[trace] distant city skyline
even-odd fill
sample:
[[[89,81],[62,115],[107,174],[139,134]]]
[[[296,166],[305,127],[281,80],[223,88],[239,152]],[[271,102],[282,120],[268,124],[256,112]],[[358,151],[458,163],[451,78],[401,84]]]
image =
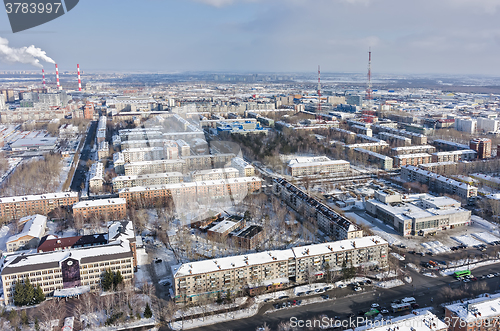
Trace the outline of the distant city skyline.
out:
[[[40,48],[58,63],[61,71],[75,71],[77,62],[85,72],[152,72],[171,73],[201,71],[208,72],[247,73],[253,72],[296,73],[316,72],[318,63],[324,73],[365,73],[367,69],[368,48],[372,49],[372,72],[374,76],[378,74],[414,74],[499,75],[500,29],[495,19],[500,9],[500,3],[495,0],[452,0],[408,2],[389,0],[177,0],[146,1],[118,0],[102,1],[89,0],[82,2],[72,11],[53,21],[27,31],[14,34],[10,31],[7,15],[0,22],[0,37],[8,39],[10,47],[19,48],[34,45]],[[0,62],[0,70],[38,70],[34,65]],[[54,71],[53,64],[43,63],[48,72]]]

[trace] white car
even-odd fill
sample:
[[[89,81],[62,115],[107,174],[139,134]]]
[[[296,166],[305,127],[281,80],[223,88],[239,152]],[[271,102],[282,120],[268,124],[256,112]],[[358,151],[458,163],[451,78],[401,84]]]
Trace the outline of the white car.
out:
[[[375,303],[371,304],[372,309],[373,308],[377,308],[381,306],[377,303]]]
[[[340,288],[344,288],[347,286],[344,284],[340,284],[336,287]]]
[[[354,290],[355,291],[357,292],[362,291],[362,288],[360,287],[355,287]]]
[[[386,309],[382,309],[380,312],[380,313],[385,314],[389,313],[390,312]]]
[[[491,278],[495,277],[494,274],[489,274],[488,273],[487,278]]]

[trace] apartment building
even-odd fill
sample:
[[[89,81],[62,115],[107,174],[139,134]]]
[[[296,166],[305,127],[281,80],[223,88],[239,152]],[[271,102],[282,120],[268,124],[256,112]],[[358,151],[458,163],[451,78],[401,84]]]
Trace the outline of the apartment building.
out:
[[[82,201],[77,203],[73,205],[73,213],[74,217],[81,217],[85,219],[92,216],[105,217],[109,218],[113,220],[122,219],[126,217],[126,213],[127,201],[122,198],[114,198],[110,199],[103,199]]]
[[[193,262],[172,266],[174,300],[184,303],[195,302],[204,297],[216,297],[218,293],[224,293],[230,292],[234,295],[241,295],[248,291],[251,294],[256,294],[262,291],[279,289],[291,285],[302,284],[324,278],[327,272],[332,269],[340,268],[344,265],[361,266],[372,269],[384,269],[387,265],[388,243],[377,236],[373,236],[306,246],[297,247],[285,250],[278,250]]]
[[[231,159],[231,166],[239,171],[239,176],[242,177],[251,177],[255,176],[255,168],[247,162],[240,157],[235,157]]]
[[[366,150],[374,152],[379,152],[389,147],[388,143],[384,141],[379,141],[381,142],[363,143],[359,143],[355,144],[345,145],[346,148],[349,149],[353,150],[357,148]]]
[[[164,144],[166,140],[164,139],[153,139],[149,140],[130,140],[124,141],[120,143],[121,147],[122,150],[139,148],[156,147],[163,147]]]
[[[256,225],[249,225],[240,231],[232,236],[231,238],[234,244],[238,247],[243,248],[249,250],[254,250],[263,239],[264,235],[263,227]]]
[[[343,160],[331,160],[325,156],[318,157],[303,157],[297,158],[290,160],[287,166],[288,173],[292,176],[301,176],[318,174],[337,173],[347,173],[350,169],[350,162]]]
[[[471,148],[467,145],[458,143],[450,141],[439,139],[432,141],[433,145],[437,148],[441,150],[448,151],[464,150],[468,150]]]
[[[416,166],[420,164],[429,163],[431,162],[432,157],[430,154],[424,153],[418,153],[414,154],[408,154],[398,155],[394,157],[393,156],[394,162],[393,161],[394,167],[398,168],[405,165],[412,165]]]
[[[389,143],[390,144],[395,144],[398,146],[410,146],[411,144],[411,139],[406,137],[397,135],[392,133],[384,132],[382,132],[378,134],[379,138]]]
[[[202,155],[193,155],[181,158],[186,162],[186,171],[203,170],[208,169],[219,168],[223,168],[231,164],[231,160],[236,156],[231,153],[226,154],[222,154]]]
[[[480,159],[484,159],[491,158],[491,148],[492,144],[491,139],[483,138],[475,138],[470,141],[470,149],[476,151],[477,153],[477,158]]]
[[[350,127],[353,131],[359,134],[365,135],[371,137],[373,133],[372,134],[372,129],[368,127],[364,126],[356,125],[354,125]]]
[[[176,141],[178,148],[178,155],[182,157],[190,156],[190,145],[183,140],[181,139],[176,140]]]
[[[161,131],[161,127],[153,127],[149,128],[139,128],[120,130],[119,133],[120,139],[122,143],[129,140],[146,140],[163,139],[163,134]]]
[[[125,188],[119,191],[119,197],[125,199],[130,206],[139,203],[146,203],[153,204],[157,201],[166,201],[171,198],[176,205],[184,205],[196,202],[205,203],[228,199],[240,200],[252,193],[261,189],[262,185],[262,179],[255,177],[240,177],[224,180],[218,180],[184,183],[160,185],[145,187],[137,187]]]
[[[366,207],[367,213],[380,219],[391,226],[400,234],[405,236],[431,234],[443,230],[450,229],[470,224],[471,216],[471,211],[461,208],[461,203],[453,199],[446,197],[434,197],[428,194],[417,194],[404,196],[390,190],[375,192],[375,199],[371,199],[366,202]]]
[[[63,193],[49,193],[38,195],[17,196],[0,198],[0,217],[6,219],[17,219],[29,215],[37,214],[46,215],[53,210],[59,207],[65,207],[73,205],[79,201],[78,192],[65,192]]]
[[[385,132],[400,136],[406,137],[410,139],[411,139],[411,144],[416,145],[426,145],[427,143],[427,136],[423,134],[415,132],[411,132],[406,130],[401,130],[387,126],[381,125],[375,125],[371,127],[375,132],[379,134],[383,132]]]
[[[23,229],[20,233],[9,237],[6,242],[7,252],[13,252],[17,250],[23,249],[27,249],[37,247],[39,242],[43,235],[44,235],[47,221],[47,217],[42,215],[38,215],[27,216],[20,219],[18,223],[21,225],[24,224]]]
[[[123,150],[122,151],[124,158],[125,162],[129,163],[130,162],[152,161],[165,159],[164,147],[146,147],[144,148],[134,148]]]
[[[165,173],[159,173],[139,175],[123,176],[114,177],[112,181],[113,185],[113,191],[116,192],[124,188],[138,186],[144,186],[159,185],[181,183],[184,179],[184,175],[179,172],[169,172]]]
[[[357,238],[363,237],[363,233],[362,229],[352,222],[315,198],[309,195],[296,186],[283,179],[275,179],[273,182],[273,193],[278,196],[283,200],[291,207],[305,217],[311,217],[315,218],[320,229],[329,235],[339,240]]]
[[[226,168],[212,169],[205,170],[201,170],[195,171],[191,173],[191,180],[194,181],[218,180],[233,178],[240,177],[240,173],[238,169],[231,167]]]
[[[368,150],[361,148],[355,148],[354,151],[356,153],[362,157],[366,157],[367,161],[381,169],[386,170],[391,170],[393,167],[393,160],[391,157],[384,155]]]
[[[107,141],[103,141],[99,143],[98,150],[98,159],[101,160],[109,156],[109,144]]]
[[[391,149],[391,155],[397,156],[398,155],[412,154],[421,153],[426,153],[431,154],[436,152],[436,148],[434,146],[430,145],[416,145],[412,146],[396,147]]]
[[[125,241],[119,240],[107,245],[79,248],[68,251],[55,251],[22,255],[15,255],[7,257],[1,273],[4,297],[4,302],[7,306],[13,303],[14,290],[16,282],[26,282],[28,278],[34,287],[39,285],[46,296],[52,296],[56,290],[63,291],[74,291],[83,286],[88,286],[92,291],[99,290],[102,276],[107,269],[121,272],[125,283],[131,283],[133,278],[133,255],[130,244]]]
[[[401,167],[401,172],[400,176],[403,181],[409,182],[413,182],[415,181],[427,185],[430,191],[441,192],[459,196],[462,200],[471,201],[477,196],[477,187],[448,178],[429,171],[424,170],[410,165]]]
[[[97,128],[97,133],[96,137],[97,141],[98,144],[102,142],[106,139],[107,119],[107,117],[105,116],[101,116],[99,119],[98,125]]]
[[[183,173],[186,172],[186,161],[181,159],[175,160],[161,160],[151,161],[133,162],[124,164],[123,167],[124,171],[122,172],[127,176],[141,175],[145,174],[162,173],[179,172]],[[116,168],[116,162],[115,165]]]
[[[437,152],[432,154],[432,162],[449,162],[470,161],[475,160],[477,156],[477,152],[473,150],[467,149],[469,150],[461,150],[441,152]]]
[[[436,162],[438,163],[434,163],[420,164],[419,166],[421,169],[433,172],[444,173],[449,172],[447,171],[455,170],[457,166],[460,163],[454,162]]]
[[[445,320],[451,321],[454,323],[449,323],[448,331],[482,331],[497,330],[499,326],[500,309],[497,308],[500,306],[500,294],[494,294],[492,295],[486,294],[483,296],[478,298],[466,300],[453,304],[444,307],[445,313]]]
[[[89,188],[91,192],[98,192],[102,191],[104,182],[104,170],[103,163],[99,162],[95,162],[97,163],[93,163],[89,171]]]

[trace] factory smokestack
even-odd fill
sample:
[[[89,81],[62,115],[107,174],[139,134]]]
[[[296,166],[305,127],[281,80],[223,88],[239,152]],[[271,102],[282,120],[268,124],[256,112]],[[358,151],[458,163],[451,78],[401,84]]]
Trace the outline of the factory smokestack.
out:
[[[42,70],[42,78],[43,78],[42,80],[43,88],[47,87],[46,86],[45,77],[45,73],[43,68]]]
[[[82,91],[81,82],[80,71],[80,67],[78,63],[77,65],[78,81],[78,87],[80,92]]]
[[[58,65],[56,64],[55,63],[56,75],[57,89],[60,90],[62,90],[62,87],[60,85],[59,74]]]

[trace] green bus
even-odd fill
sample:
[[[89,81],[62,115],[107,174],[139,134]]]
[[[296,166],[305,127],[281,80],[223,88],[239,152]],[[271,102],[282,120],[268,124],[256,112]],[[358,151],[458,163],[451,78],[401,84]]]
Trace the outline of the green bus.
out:
[[[464,270],[462,271],[458,271],[454,273],[454,277],[458,279],[466,276],[471,275],[471,271],[469,270]]]

